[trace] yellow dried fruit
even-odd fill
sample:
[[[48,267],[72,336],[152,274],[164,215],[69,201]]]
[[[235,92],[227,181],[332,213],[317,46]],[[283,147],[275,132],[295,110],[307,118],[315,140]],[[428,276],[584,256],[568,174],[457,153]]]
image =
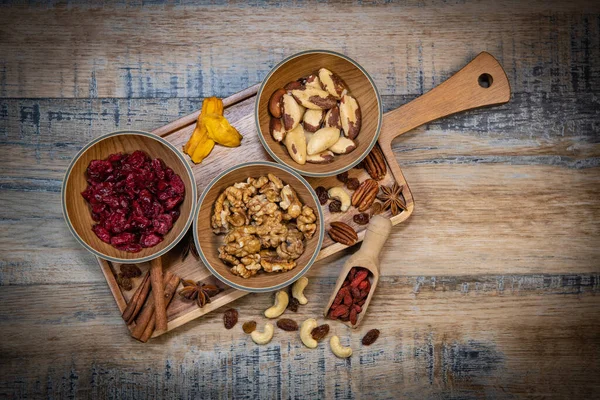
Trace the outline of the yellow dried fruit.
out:
[[[214,147],[215,143],[212,139],[207,138],[199,144],[196,148],[192,156],[191,157],[193,162],[197,164],[201,163],[210,153]]]
[[[193,157],[197,147],[208,139],[208,134],[206,128],[202,122],[205,116],[210,115],[223,115],[223,111],[224,109],[222,100],[215,97],[205,98],[202,105],[202,109],[198,117],[197,124],[195,129],[189,140],[184,147],[184,152]]]
[[[241,143],[242,135],[228,122],[226,118],[221,115],[213,114],[207,114],[202,121],[206,126],[208,134],[208,137],[218,144],[228,147],[238,147]]]

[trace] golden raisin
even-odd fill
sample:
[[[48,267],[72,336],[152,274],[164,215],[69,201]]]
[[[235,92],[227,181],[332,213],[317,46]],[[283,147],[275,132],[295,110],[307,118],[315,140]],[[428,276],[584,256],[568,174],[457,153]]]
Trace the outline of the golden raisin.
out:
[[[249,334],[255,330],[257,325],[256,321],[248,321],[244,323],[242,327],[243,331],[247,334]]]

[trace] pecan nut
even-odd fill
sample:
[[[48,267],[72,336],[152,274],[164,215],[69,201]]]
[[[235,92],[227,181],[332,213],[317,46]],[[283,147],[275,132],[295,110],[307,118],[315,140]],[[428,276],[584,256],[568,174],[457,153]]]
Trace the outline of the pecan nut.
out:
[[[377,194],[379,190],[379,185],[375,180],[371,179],[366,179],[358,188],[354,193],[351,200],[351,204],[359,210],[359,211],[363,212],[368,209],[372,205],[376,198]]]
[[[371,151],[364,160],[364,166],[366,170],[372,178],[378,181],[383,179],[387,173],[387,169],[385,159],[381,149],[377,143]]]
[[[331,223],[331,227],[329,231],[329,234],[332,239],[337,242],[347,246],[351,246],[358,242],[358,237],[356,231],[350,226],[342,222],[336,221]]]

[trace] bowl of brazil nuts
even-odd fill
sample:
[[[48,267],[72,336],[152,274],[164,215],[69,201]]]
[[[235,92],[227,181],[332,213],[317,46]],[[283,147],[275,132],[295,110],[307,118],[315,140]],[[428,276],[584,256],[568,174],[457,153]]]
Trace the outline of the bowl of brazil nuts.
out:
[[[305,176],[318,177],[337,175],[356,166],[367,156],[377,141],[380,131],[383,115],[381,98],[371,77],[359,64],[342,54],[323,50],[311,50],[292,55],[275,66],[266,77],[258,91],[255,108],[255,114],[259,139],[271,157]]]

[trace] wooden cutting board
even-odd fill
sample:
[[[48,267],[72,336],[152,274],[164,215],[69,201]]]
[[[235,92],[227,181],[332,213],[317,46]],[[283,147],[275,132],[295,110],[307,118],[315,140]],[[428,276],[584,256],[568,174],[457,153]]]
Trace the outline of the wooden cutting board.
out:
[[[510,100],[510,86],[504,71],[495,58],[484,51],[453,76],[429,92],[395,110],[388,112],[384,116],[379,142],[387,162],[388,172],[379,185],[391,185],[395,181],[404,186],[403,194],[407,204],[407,210],[394,217],[385,213],[395,225],[407,220],[415,207],[412,195],[391,147],[392,139],[416,127],[448,115],[471,109],[505,103]],[[259,84],[223,99],[227,119],[244,137],[241,146],[236,148],[215,147],[212,153],[202,164],[195,165],[190,160],[200,194],[210,181],[222,171],[243,162],[262,160],[272,161],[258,139],[254,115],[254,106]],[[218,285],[227,288],[201,309],[193,302],[188,302],[176,295],[167,309],[169,331],[239,298],[248,293],[224,285],[218,281]],[[217,281],[205,266],[190,253],[184,260],[182,254],[187,239],[183,239],[181,243],[163,257],[163,266],[182,278],[202,281],[208,283]],[[163,137],[179,148],[186,143],[195,127],[199,110],[151,132]],[[119,308],[122,313],[141,279],[134,279],[134,289],[122,292],[115,279],[120,266],[102,259],[98,260]],[[331,221],[343,221],[357,229],[360,242],[364,238],[365,227],[354,223],[351,218],[358,212],[353,208],[346,213],[330,214],[326,205],[323,209],[326,231]],[[322,259],[347,247],[332,241],[327,234],[317,260]],[[313,187],[322,186],[328,188],[340,184],[335,177],[307,179]],[[357,177],[361,182],[369,177],[364,169],[352,169],[349,173],[351,177]],[[145,272],[149,267],[148,263],[138,265]]]

